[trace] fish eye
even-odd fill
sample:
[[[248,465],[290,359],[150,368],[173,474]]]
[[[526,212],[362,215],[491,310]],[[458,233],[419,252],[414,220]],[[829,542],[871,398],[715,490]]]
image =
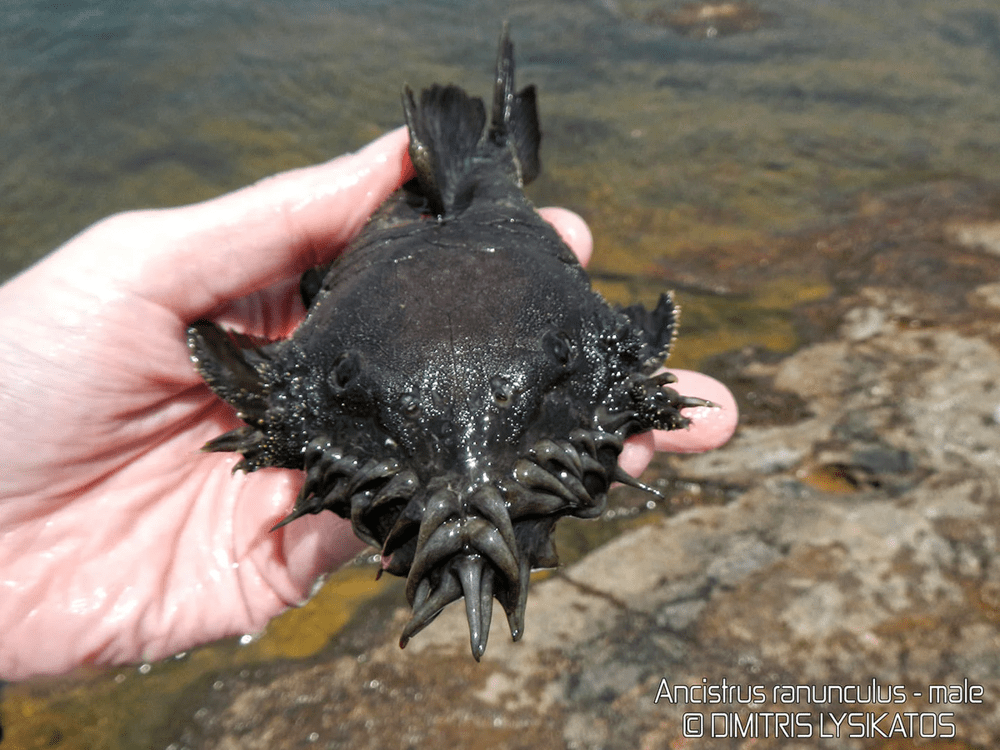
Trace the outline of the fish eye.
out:
[[[548,353],[559,365],[564,367],[569,365],[575,357],[576,352],[576,348],[568,333],[564,331],[560,330],[558,331],[548,331],[543,338],[543,346]]]
[[[403,393],[399,400],[399,406],[401,411],[404,416],[410,419],[416,419],[422,414],[422,408],[420,402],[419,394],[413,392]]]
[[[361,359],[359,353],[352,351],[343,353],[339,356],[327,378],[328,383],[335,394],[340,394],[360,375],[361,368]]]
[[[514,388],[510,381],[502,376],[497,375],[490,379],[490,387],[495,403],[500,406],[508,406],[512,403],[514,394]]]

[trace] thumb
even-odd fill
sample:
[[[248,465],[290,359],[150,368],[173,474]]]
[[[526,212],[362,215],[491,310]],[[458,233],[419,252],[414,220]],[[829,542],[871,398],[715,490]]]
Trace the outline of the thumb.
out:
[[[112,272],[119,288],[171,309],[184,321],[204,316],[230,300],[250,294],[330,259],[359,232],[364,223],[383,201],[413,174],[407,153],[408,135],[404,127],[387,133],[358,151],[321,164],[275,175],[243,189],[204,202],[180,208],[130,212],[106,219],[68,244],[103,248],[103,264]]]

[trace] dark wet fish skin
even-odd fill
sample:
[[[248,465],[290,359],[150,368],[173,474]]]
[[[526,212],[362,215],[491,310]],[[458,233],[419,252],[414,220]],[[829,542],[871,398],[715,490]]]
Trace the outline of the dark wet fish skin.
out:
[[[550,535],[557,519],[569,515],[587,518],[601,515],[613,480],[637,484],[616,466],[625,438],[649,430],[686,427],[680,408],[707,403],[662,387],[671,377],[652,375],[669,352],[677,311],[667,293],[652,312],[638,305],[613,309],[591,287],[587,274],[553,228],[538,215],[521,188],[539,172],[539,131],[533,86],[515,93],[513,49],[505,31],[501,39],[492,109],[456,86],[432,86],[417,97],[405,88],[403,102],[417,177],[383,204],[351,247],[331,266],[306,274],[301,284],[309,315],[289,340],[258,346],[207,321],[194,322],[187,335],[192,358],[208,385],[235,408],[246,425],[207,444],[206,450],[242,452],[239,468],[249,471],[271,465],[305,470],[306,480],[292,512],[276,528],[306,514],[329,510],[351,520],[357,536],[382,550],[384,570],[405,577],[413,615],[400,637],[402,646],[451,602],[464,597],[473,654],[478,661],[486,649],[494,598],[502,605],[514,640],[522,635],[530,569],[558,563]]]

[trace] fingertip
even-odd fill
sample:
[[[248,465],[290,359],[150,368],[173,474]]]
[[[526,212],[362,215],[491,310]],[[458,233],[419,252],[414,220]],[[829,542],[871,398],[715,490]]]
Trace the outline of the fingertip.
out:
[[[634,477],[639,477],[651,461],[655,451],[653,433],[647,432],[632,437],[626,440],[619,458],[619,464],[623,470]]]
[[[355,536],[350,522],[330,512],[304,516],[280,530],[284,533],[282,549],[289,576],[301,592],[308,593],[318,578],[338,568],[355,557],[368,546]]]
[[[408,155],[409,139],[409,133],[405,125],[385,133],[348,156],[354,158],[363,163],[369,163],[374,165],[397,164],[402,164],[402,179],[404,183],[415,175],[413,167]],[[344,157],[338,156],[329,160],[326,164],[332,164]]]
[[[724,385],[713,378],[695,371],[671,369],[672,373],[677,376],[677,382],[670,387],[684,395],[701,398],[712,402],[712,407],[690,407],[682,410],[683,415],[692,421],[688,429],[665,431],[653,431],[655,450],[679,453],[691,453],[708,451],[723,446],[734,434],[738,421],[738,407],[731,391]]]
[[[582,265],[586,266],[591,258],[593,247],[593,237],[584,219],[577,214],[567,209],[559,207],[547,207],[539,209],[539,214],[555,228],[565,242],[573,251]]]

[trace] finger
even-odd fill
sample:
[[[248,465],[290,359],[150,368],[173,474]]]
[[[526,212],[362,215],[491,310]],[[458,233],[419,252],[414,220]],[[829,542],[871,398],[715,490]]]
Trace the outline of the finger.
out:
[[[282,173],[235,192],[189,207],[127,214],[115,218],[115,230],[119,238],[133,235],[137,240],[124,273],[132,272],[133,278],[126,279],[126,288],[172,308],[187,321],[206,314],[228,300],[248,294],[326,261],[355,236],[376,208],[413,174],[407,153],[408,135],[404,127],[387,134],[358,151],[323,164]],[[133,259],[141,250],[146,256],[139,263]]]
[[[698,372],[671,369],[678,381],[670,386],[683,395],[697,397],[712,402],[712,407],[690,407],[682,410],[682,414],[692,422],[687,429],[667,431],[657,430],[653,431],[655,450],[679,453],[692,453],[708,451],[722,446],[732,437],[738,422],[738,408],[734,397],[727,387],[713,378]]]
[[[322,513],[318,515],[306,516],[274,533],[282,535],[282,555],[285,564],[281,572],[300,591],[309,592],[317,579],[352,559],[369,545],[356,537],[350,521],[336,516],[332,513]]]
[[[589,263],[593,248],[593,240],[592,235],[585,221],[577,214],[567,209],[555,207],[539,208],[539,214],[555,228],[562,238],[577,256],[581,264],[585,266]]]
[[[217,498],[217,513],[226,515],[233,539],[231,543],[235,559],[253,564],[240,565],[237,571],[226,571],[224,555],[218,576],[223,578],[231,572],[238,578],[238,585],[234,586],[234,595],[243,598],[242,607],[232,606],[236,611],[245,610],[250,621],[260,626],[287,606],[300,606],[312,595],[317,579],[347,562],[368,546],[354,535],[351,522],[330,512],[304,516],[278,530],[270,531],[275,523],[289,513],[305,480],[301,472],[277,471],[260,471],[221,478],[222,492]],[[227,467],[235,463],[232,457],[222,459]],[[221,557],[213,553],[209,565]]]
[[[655,452],[654,438],[652,432],[647,432],[632,437],[626,440],[619,458],[619,464],[623,470],[634,477],[639,477],[645,470],[649,464]]]

